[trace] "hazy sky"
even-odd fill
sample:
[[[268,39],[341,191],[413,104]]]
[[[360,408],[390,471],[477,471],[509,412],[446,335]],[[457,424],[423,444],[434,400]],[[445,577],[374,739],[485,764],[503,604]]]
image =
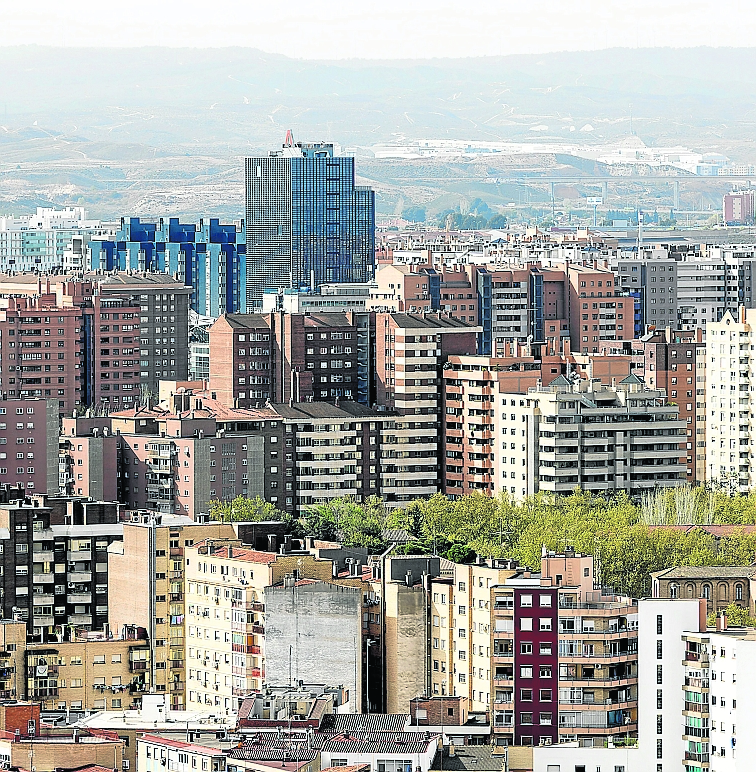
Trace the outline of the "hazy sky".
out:
[[[335,0],[249,0],[128,0],[0,0],[0,45],[37,44],[79,46],[247,46],[300,58],[404,58],[489,55],[622,47],[714,45],[751,46],[756,36],[756,7],[751,0],[501,0],[477,0],[470,2],[443,0],[386,0],[353,3]]]

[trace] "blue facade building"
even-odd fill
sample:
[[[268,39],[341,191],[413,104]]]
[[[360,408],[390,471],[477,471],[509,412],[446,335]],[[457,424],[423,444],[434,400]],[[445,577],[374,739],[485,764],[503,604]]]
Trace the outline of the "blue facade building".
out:
[[[246,313],[246,234],[243,220],[240,225],[221,225],[218,219],[202,220],[197,223],[180,223],[178,218],[170,218],[167,222],[161,217],[158,222],[143,222],[138,218],[122,218],[115,241],[91,241],[87,260],[89,269],[151,271],[171,274],[193,289],[191,308],[202,316],[218,317],[224,313]]]
[[[372,189],[356,186],[354,158],[335,156],[332,143],[295,143],[289,131],[282,150],[273,152],[267,157],[245,159],[245,183],[247,238],[247,305],[250,310],[261,307],[265,289],[316,287],[325,283],[364,282],[373,278],[375,259],[375,198]]]

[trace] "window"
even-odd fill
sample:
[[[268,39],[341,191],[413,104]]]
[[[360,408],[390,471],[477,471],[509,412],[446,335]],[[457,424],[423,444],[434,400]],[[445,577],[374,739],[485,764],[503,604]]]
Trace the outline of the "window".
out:
[[[551,595],[541,594],[539,599],[540,607],[552,607],[552,600]]]
[[[656,629],[657,635],[662,635],[663,628],[662,615],[657,615],[656,622]]]
[[[521,595],[520,599],[520,603],[521,607],[532,607],[533,603],[533,595]]]

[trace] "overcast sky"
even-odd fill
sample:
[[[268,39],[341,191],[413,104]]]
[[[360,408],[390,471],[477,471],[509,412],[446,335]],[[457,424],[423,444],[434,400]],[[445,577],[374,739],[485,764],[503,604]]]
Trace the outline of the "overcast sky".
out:
[[[34,44],[80,46],[123,46],[156,45],[201,47],[246,46],[299,58],[405,58],[495,55],[615,47],[676,46],[752,46],[756,37],[756,5],[750,0],[497,0],[460,1],[433,0],[265,0],[128,0],[0,0],[0,45]]]

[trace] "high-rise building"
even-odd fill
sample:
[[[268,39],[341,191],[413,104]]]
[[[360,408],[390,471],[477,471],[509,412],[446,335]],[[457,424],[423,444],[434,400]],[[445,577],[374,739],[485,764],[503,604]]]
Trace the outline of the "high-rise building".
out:
[[[719,322],[707,324],[706,357],[706,478],[708,482],[725,484],[732,490],[748,493],[756,483],[756,465],[753,458],[753,445],[756,438],[752,409],[752,392],[756,376],[756,360],[751,352],[756,338],[756,310],[741,307],[735,315],[727,311]]]
[[[372,315],[368,312],[288,314],[280,312],[269,314],[230,314],[218,319],[209,331],[210,353],[210,389],[226,406],[261,407],[268,402],[307,401],[332,402],[338,399],[354,400],[366,404],[371,403],[369,375],[373,356],[371,343]]]
[[[53,275],[42,277],[34,275],[0,276],[0,294],[8,297],[0,302],[0,332],[7,343],[3,348],[1,389],[8,396],[57,398],[61,414],[68,413],[80,406],[103,404],[113,407],[126,407],[138,403],[142,388],[157,396],[161,379],[186,380],[188,373],[188,322],[190,289],[166,274],[130,274],[123,272],[102,276],[90,275],[82,279]]]
[[[289,130],[282,150],[271,152],[268,157],[245,158],[247,307],[248,311],[262,307],[264,290],[270,288],[312,286],[333,282],[363,282],[372,277],[374,267],[375,219],[374,192],[368,188],[355,186],[355,158],[337,156],[331,143],[295,143]]]
[[[138,218],[121,218],[120,227],[113,238],[90,241],[80,261],[84,270],[125,271],[169,273],[192,290],[191,307],[197,314],[216,317],[224,313],[243,313],[246,309],[246,265],[245,261],[246,237],[244,222],[226,225],[220,224],[218,219],[200,219],[198,223],[181,223],[178,218],[169,218],[167,222],[162,218],[155,222],[143,222]],[[79,245],[72,242],[72,261]],[[70,267],[76,267],[75,259]]]
[[[186,678],[184,654],[185,648],[185,549],[205,539],[234,538],[236,534],[230,523],[216,523],[199,524],[186,517],[148,513],[133,515],[133,521],[123,524],[123,541],[115,545],[108,553],[109,580],[108,587],[110,629],[114,631],[133,625],[144,628],[148,634],[150,652],[139,669],[149,668],[145,679],[155,691],[169,694],[171,708],[180,709],[184,706]]]
[[[442,368],[450,355],[475,352],[477,328],[440,314],[411,315],[398,313],[377,313],[376,318],[376,393],[378,403],[397,414],[394,433],[383,440],[381,451],[381,463],[384,476],[383,493],[386,500],[396,506],[421,496],[429,496],[439,492],[441,484],[439,459],[441,443],[441,398]]]

